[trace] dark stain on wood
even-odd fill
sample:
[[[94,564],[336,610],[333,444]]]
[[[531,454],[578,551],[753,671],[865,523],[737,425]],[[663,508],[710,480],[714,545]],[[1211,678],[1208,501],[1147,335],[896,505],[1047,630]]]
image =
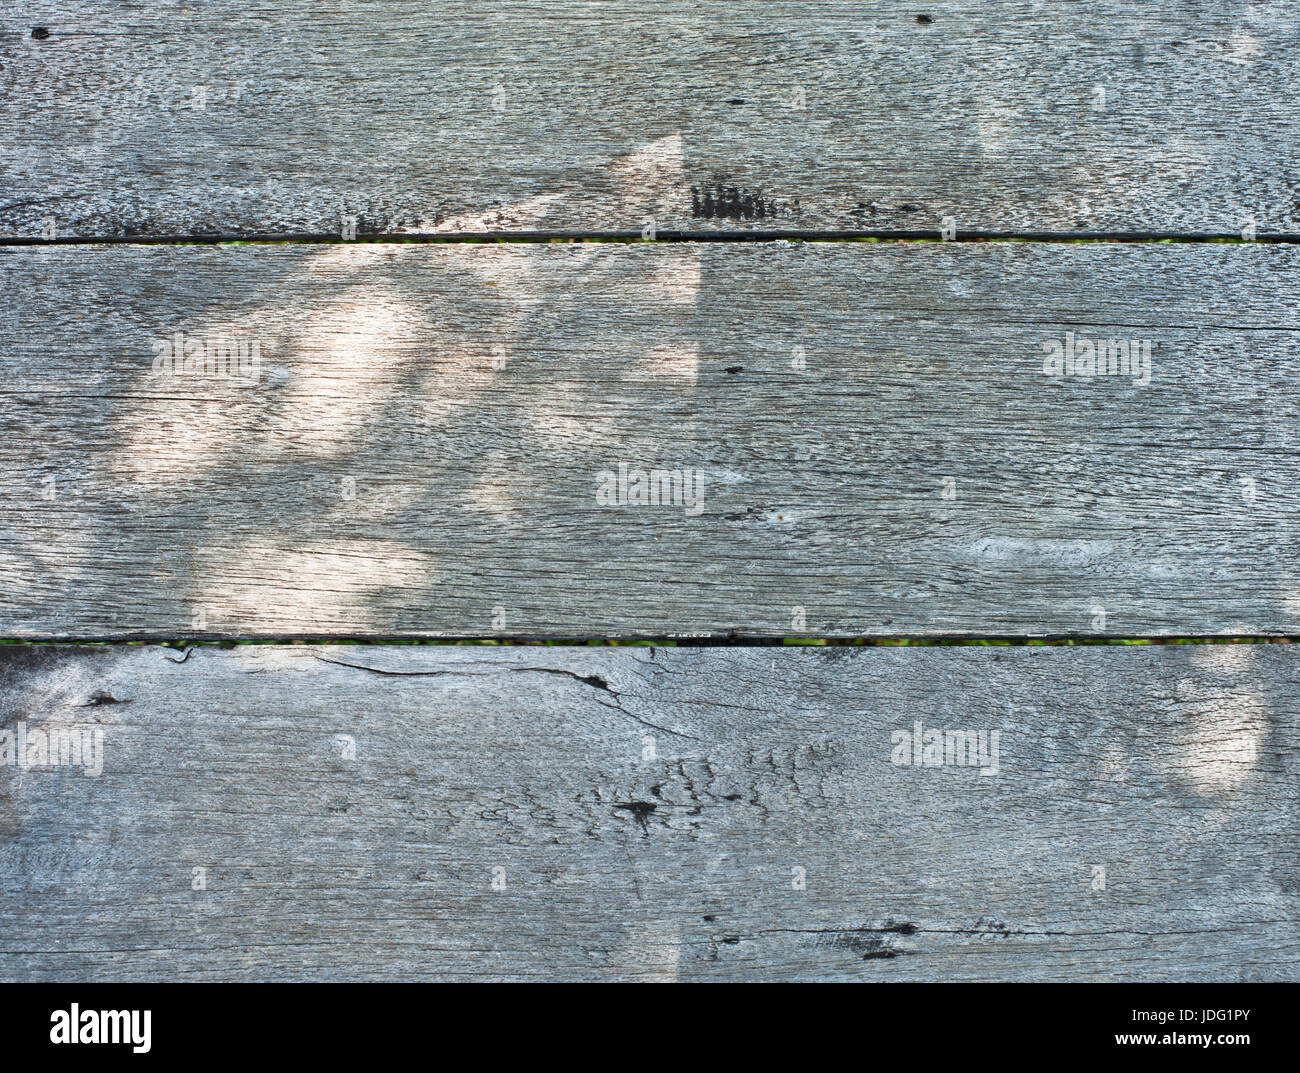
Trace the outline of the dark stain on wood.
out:
[[[117,698],[106,692],[101,691],[97,691],[90,696],[82,706],[85,707],[91,707],[129,703],[129,700],[122,700]]]
[[[657,804],[653,802],[634,801],[622,803],[615,803],[615,808],[630,812],[635,820],[640,824],[644,835],[648,838],[648,818],[657,808]]]
[[[764,195],[762,190],[752,191],[737,186],[717,182],[711,186],[691,186],[692,206],[692,216],[698,219],[727,219],[742,220],[767,219],[791,215],[797,211],[797,202],[773,199]]]
[[[831,944],[834,948],[848,950],[861,955],[862,960],[894,959],[907,952],[894,947],[881,937],[877,929],[847,929],[835,935]]]

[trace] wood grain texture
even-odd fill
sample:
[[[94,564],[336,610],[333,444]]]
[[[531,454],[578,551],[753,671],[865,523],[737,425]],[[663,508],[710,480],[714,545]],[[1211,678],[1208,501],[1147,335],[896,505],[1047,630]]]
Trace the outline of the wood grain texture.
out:
[[[1300,956],[1296,778],[1300,723],[1300,651],[1291,645],[1004,649],[654,649],[265,646],[179,651],[147,647],[7,649],[0,655],[0,709],[6,729],[102,728],[103,774],[0,766],[0,977],[7,979],[997,979],[1296,980]],[[894,764],[892,735],[921,720],[924,727],[1000,733],[998,775],[967,766],[917,767]],[[492,889],[493,868],[504,869],[505,890]]]
[[[961,231],[1238,234],[1249,216],[1261,232],[1297,233],[1300,148],[1300,13],[1288,0],[1116,3],[847,2],[418,4],[239,2],[106,4],[87,0],[0,2],[0,237],[338,233],[342,216],[356,216],[361,233],[639,231],[650,216],[659,230],[938,231],[949,214]]]
[[[537,636],[541,637],[1293,634],[1300,616],[1297,343],[1300,251],[1285,246],[707,243],[658,245],[11,248],[0,255],[0,306],[16,313],[0,331],[0,580],[0,636],[55,639],[209,637]],[[1119,336],[1152,342],[1152,379],[1044,375],[1044,342]],[[154,376],[155,345],[179,332],[192,343],[233,338],[262,348],[255,381],[197,373]],[[624,465],[704,474],[698,507],[602,504],[602,474]]]

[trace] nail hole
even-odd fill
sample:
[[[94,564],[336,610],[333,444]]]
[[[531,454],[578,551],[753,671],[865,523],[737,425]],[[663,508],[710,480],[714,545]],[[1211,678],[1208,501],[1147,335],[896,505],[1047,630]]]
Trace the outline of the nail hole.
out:
[[[918,24],[925,25],[929,25],[933,23],[933,17],[927,14],[916,14],[915,20]]]
[[[31,35],[33,39],[40,41],[47,40],[50,36],[50,31],[44,27],[37,27],[32,30]]]

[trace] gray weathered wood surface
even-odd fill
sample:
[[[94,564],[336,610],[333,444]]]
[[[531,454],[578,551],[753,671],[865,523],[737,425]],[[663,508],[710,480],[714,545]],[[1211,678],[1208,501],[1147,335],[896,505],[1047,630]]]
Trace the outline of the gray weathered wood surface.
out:
[[[0,636],[38,638],[223,637],[833,635],[1143,635],[1296,633],[1300,610],[1297,342],[1300,250],[1287,246],[831,243],[697,244],[620,245],[11,248],[0,252],[0,307],[13,311],[0,330]],[[1054,378],[1043,373],[1044,342],[1076,337],[1150,340],[1152,382],[1117,376]],[[199,373],[155,377],[153,346],[180,331],[192,342],[232,338],[263,347],[255,383]],[[703,472],[703,507],[600,505],[600,474],[622,464]]]
[[[102,729],[103,771],[0,769],[0,978],[21,980],[522,978],[975,980],[1118,979],[1300,979],[1297,759],[1300,740],[1300,648],[1282,645],[1004,649],[653,649],[277,646],[180,651],[150,647],[9,648],[0,653],[0,721],[7,730]],[[959,765],[917,768],[893,763],[893,731],[911,735],[916,719],[926,728],[999,731],[998,775]]]
[[[217,0],[199,3],[0,2],[0,235],[6,237],[338,233],[342,216],[357,216],[360,232],[640,231],[650,216],[659,230],[939,230],[946,215],[963,231],[1238,233],[1249,216],[1260,231],[1296,234],[1300,146],[1300,12],[1290,0],[1115,3],[864,2],[371,4],[352,0],[308,5]]]

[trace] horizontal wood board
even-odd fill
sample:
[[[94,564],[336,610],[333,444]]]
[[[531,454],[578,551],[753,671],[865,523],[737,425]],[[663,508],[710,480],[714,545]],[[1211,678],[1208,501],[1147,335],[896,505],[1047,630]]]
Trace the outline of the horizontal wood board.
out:
[[[697,245],[10,248],[0,253],[0,305],[15,312],[0,330],[0,636],[31,638],[509,636],[573,637],[1295,634],[1300,613],[1297,348],[1300,251],[1280,246],[799,243]],[[1151,350],[1150,383],[1142,375],[1048,375],[1052,348],[1096,346],[1116,337]],[[636,504],[636,470],[680,473],[667,505]],[[211,364],[166,366],[177,339]],[[245,346],[245,364],[222,367],[228,340]]]
[[[938,234],[948,216],[958,232],[1239,234],[1250,220],[1259,233],[1300,234],[1300,12],[1288,1],[1194,3],[872,2],[372,4],[355,0],[304,5],[224,1],[194,3],[0,2],[0,238],[340,234],[351,217],[359,234],[577,232],[670,231],[899,231]]]
[[[625,979],[1264,980],[1297,979],[1297,752],[1300,670],[1294,645],[974,649],[728,649],[394,646],[318,646],[6,648],[0,655],[0,729],[9,734],[100,733],[98,764],[0,769],[0,975],[9,980]],[[926,730],[982,732],[996,766],[900,764],[918,720]]]

